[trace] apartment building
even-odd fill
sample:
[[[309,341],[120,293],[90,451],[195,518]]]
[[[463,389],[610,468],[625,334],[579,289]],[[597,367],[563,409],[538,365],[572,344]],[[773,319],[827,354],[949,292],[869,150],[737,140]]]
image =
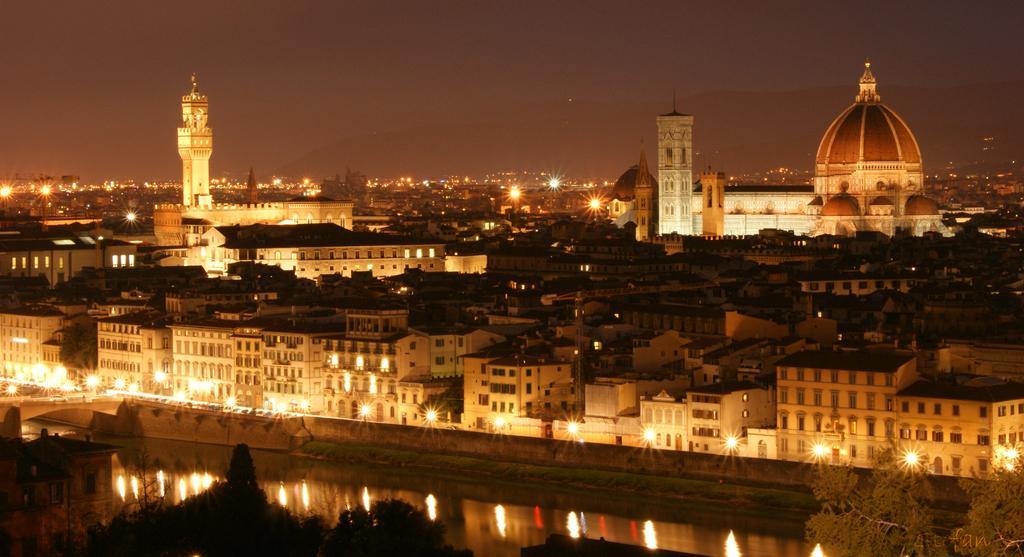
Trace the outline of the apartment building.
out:
[[[899,446],[902,451],[913,453],[917,461],[931,473],[960,476],[983,476],[998,466],[1006,464],[1012,451],[1019,453],[1024,441],[1024,384],[991,377],[974,377],[958,383],[949,378],[933,381],[919,380],[900,390],[897,395]]]
[[[45,362],[44,354],[46,343],[50,343],[65,325],[66,317],[63,312],[50,306],[26,305],[0,310],[0,359],[5,375],[12,376],[21,373],[31,373],[34,366]]]
[[[401,421],[399,382],[415,377],[430,375],[429,350],[426,337],[410,334],[408,327],[408,310],[400,307],[370,305],[371,307],[346,309],[344,332],[323,337],[324,373],[324,411],[331,415],[376,421],[397,422]],[[410,414],[406,409],[407,420]]]
[[[918,274],[902,273],[813,273],[797,278],[801,292],[861,296],[868,295],[880,290],[892,290],[906,293],[917,285],[925,282],[925,277]]]
[[[259,408],[264,406],[263,394],[264,390],[263,345],[262,329],[243,323],[234,329],[232,337],[235,347],[235,391],[236,403],[241,406]]]
[[[262,356],[263,376],[262,394],[264,405],[271,409],[319,413],[324,410],[325,360],[324,339],[339,333],[342,325],[284,320],[269,321],[263,320],[255,320],[245,323],[245,328],[260,327],[262,336]]]
[[[504,336],[481,328],[458,326],[418,326],[410,329],[410,332],[422,338],[429,350],[428,360],[430,367],[429,373],[431,377],[458,377],[463,375],[463,355],[477,352],[489,346],[506,341]]]
[[[103,386],[125,390],[140,390],[145,392],[169,394],[168,380],[173,366],[172,333],[164,316],[155,312],[142,311],[98,319],[97,324],[97,365],[96,374]]]
[[[465,355],[464,398],[463,424],[478,429],[500,429],[513,417],[542,416],[564,418],[574,410],[575,396],[571,362],[537,355],[518,354],[505,356]]]
[[[778,398],[777,406],[778,458],[785,460],[804,461],[817,460],[869,467],[877,450],[889,447],[896,439],[898,416],[896,399],[899,391],[917,380],[917,358],[911,351],[879,350],[875,351],[803,351],[786,356],[776,363]]]
[[[0,277],[43,277],[53,286],[67,281],[76,276],[86,267],[99,268],[129,268],[135,266],[136,245],[111,239],[97,241],[86,233],[38,233],[5,235],[0,241]]]
[[[204,319],[188,322],[172,323],[168,325],[172,332],[173,368],[171,373],[170,382],[173,392],[192,399],[216,402],[225,402],[235,396],[235,367],[233,333],[239,322],[214,319]]]
[[[711,384],[686,390],[685,396],[676,397],[664,390],[652,397],[642,397],[640,402],[644,444],[652,448],[724,454],[737,454],[748,441],[748,429],[771,427],[774,422],[775,405],[774,392],[771,388],[748,381],[727,381],[721,383]],[[769,451],[766,445],[762,452]]]

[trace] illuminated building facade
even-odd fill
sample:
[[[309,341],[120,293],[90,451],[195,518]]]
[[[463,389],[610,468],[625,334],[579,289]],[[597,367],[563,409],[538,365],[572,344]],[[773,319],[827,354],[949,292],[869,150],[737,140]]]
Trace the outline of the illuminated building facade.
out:
[[[400,382],[419,377],[428,377],[430,352],[426,338],[408,331],[408,309],[396,307],[368,307],[347,309],[345,333],[324,338],[325,411],[330,415],[375,421],[404,423],[412,417],[412,410],[400,408],[404,404],[419,405],[422,401],[418,395],[415,403],[408,392],[404,403],[400,391]]]
[[[402,274],[408,269],[417,269],[429,272],[445,271],[444,244],[439,242],[428,242],[397,236],[365,232],[353,232],[333,223],[314,224],[227,226],[214,227],[204,234],[202,243],[189,248],[187,261],[192,264],[203,265],[209,274],[224,274],[231,264],[245,261],[277,266],[295,272],[297,277],[315,279],[321,275],[332,274],[351,276],[353,272],[366,271],[375,276],[388,276]]]
[[[56,308],[45,306],[22,306],[0,310],[0,361],[5,375],[14,376],[22,372],[26,377],[33,372],[33,368],[45,361],[45,347],[54,341],[55,336],[66,324],[66,315]]]
[[[171,331],[162,318],[147,312],[136,312],[97,320],[97,366],[96,373],[101,385],[122,390],[138,390],[146,392],[164,393],[169,379],[173,360]]]
[[[464,404],[463,425],[472,428],[501,430],[515,418],[546,414],[564,417],[574,407],[575,393],[573,387],[572,362],[530,355],[515,355],[494,357],[466,355],[464,378]]]
[[[883,450],[896,442],[898,417],[896,397],[899,391],[917,379],[917,361],[914,353],[901,351],[871,352],[807,351],[788,355],[776,363],[778,457],[784,460],[847,463],[857,466],[870,466],[877,451]]]
[[[888,106],[882,104],[870,66],[866,64],[855,102],[834,119],[823,135],[816,153],[814,185],[735,184],[727,185],[709,211],[704,193],[706,177],[696,184],[692,184],[692,138],[693,116],[673,112],[657,117],[658,139],[657,213],[647,216],[657,220],[656,232],[661,235],[687,235],[699,233],[734,236],[757,235],[761,229],[777,229],[812,235],[830,234],[850,236],[859,231],[878,231],[892,236],[899,228],[918,236],[933,231],[949,236],[949,230],[942,224],[937,203],[925,196],[923,162],[917,141],[906,122]],[[633,167],[621,176],[613,189],[609,213],[615,223],[636,222],[641,238],[640,178]],[[707,186],[717,189],[719,182],[716,173],[714,183]],[[706,228],[702,221],[709,217],[713,219]]]
[[[168,325],[172,331],[173,351],[173,370],[170,376],[170,383],[175,393],[192,399],[221,402],[235,395],[234,361],[232,335],[238,322],[210,319],[200,321],[175,323]]]

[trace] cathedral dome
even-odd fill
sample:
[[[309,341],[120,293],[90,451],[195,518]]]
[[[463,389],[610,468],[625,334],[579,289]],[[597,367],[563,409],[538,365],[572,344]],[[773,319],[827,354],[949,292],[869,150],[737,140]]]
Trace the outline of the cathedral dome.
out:
[[[639,163],[628,168],[617,180],[614,185],[611,194],[614,199],[625,200],[632,200],[635,195],[635,186],[637,182],[637,178]],[[647,172],[649,182],[656,190],[657,186],[657,182],[653,175]]]
[[[836,164],[840,165],[861,162],[898,162],[916,164],[921,163],[921,154],[916,140],[905,121],[891,109],[881,102],[875,88],[876,83],[868,62],[860,82],[860,92],[855,99],[855,103],[842,112],[830,125],[823,136],[817,152],[816,163],[822,165]]]
[[[906,201],[904,213],[907,216],[931,216],[940,214],[937,202],[929,198],[922,195],[913,195]]]
[[[822,209],[822,216],[831,217],[855,217],[861,215],[860,207],[855,198],[847,194],[840,194],[833,197],[827,201]]]

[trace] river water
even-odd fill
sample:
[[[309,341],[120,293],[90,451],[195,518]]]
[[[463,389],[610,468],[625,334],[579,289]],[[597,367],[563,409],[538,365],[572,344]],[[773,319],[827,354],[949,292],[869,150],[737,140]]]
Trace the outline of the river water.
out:
[[[446,525],[448,543],[471,549],[477,557],[517,557],[521,547],[543,543],[550,533],[572,534],[713,556],[808,556],[812,549],[803,539],[803,517],[772,511],[748,512],[696,502],[653,499],[638,495],[563,488],[546,484],[525,484],[411,469],[332,463],[271,451],[254,450],[253,455],[259,479],[269,497],[300,515],[314,512],[332,523],[344,509],[384,498],[402,498],[424,509]],[[222,478],[230,459],[231,447],[161,440],[110,437],[94,434],[95,440],[117,445],[112,477],[115,508],[132,503],[145,487],[135,478],[144,453],[150,464],[149,476],[163,478],[151,482],[150,492],[162,491],[174,503],[205,489],[213,481]],[[84,434],[64,426],[26,420],[25,433],[30,436],[42,427],[66,434]]]

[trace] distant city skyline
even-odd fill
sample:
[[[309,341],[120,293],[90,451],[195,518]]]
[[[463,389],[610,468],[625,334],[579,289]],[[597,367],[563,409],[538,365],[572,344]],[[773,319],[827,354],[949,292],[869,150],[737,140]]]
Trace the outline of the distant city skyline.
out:
[[[668,107],[675,89],[685,112],[695,112],[695,151],[732,174],[777,165],[810,167],[816,140],[838,104],[852,101],[859,64],[868,56],[875,62],[883,97],[905,113],[919,133],[929,170],[964,152],[956,162],[969,161],[975,135],[995,133],[1011,158],[1024,116],[1011,100],[1020,88],[1011,84],[982,107],[970,96],[973,87],[1024,80],[1015,31],[1024,20],[1024,10],[1011,1],[981,6],[865,3],[854,7],[800,3],[724,7],[663,2],[518,3],[514,7],[457,3],[437,5],[404,2],[383,8],[375,4],[277,3],[237,6],[221,2],[182,12],[180,5],[114,3],[102,9],[70,3],[58,11],[30,5],[10,6],[1,62],[8,85],[0,90],[0,103],[6,107],[0,139],[0,176],[69,173],[93,180],[108,178],[175,179],[178,161],[170,128],[178,117],[175,104],[196,71],[216,113],[211,122],[220,140],[211,164],[214,175],[243,175],[251,165],[262,175],[283,171],[319,175],[356,168],[373,175],[472,173],[523,168],[611,178],[635,157],[641,136],[652,137],[651,115]],[[956,115],[906,106],[933,95],[934,90],[950,92]],[[731,122],[728,116],[762,97],[770,130],[749,119]],[[804,91],[789,105],[788,91]]]

